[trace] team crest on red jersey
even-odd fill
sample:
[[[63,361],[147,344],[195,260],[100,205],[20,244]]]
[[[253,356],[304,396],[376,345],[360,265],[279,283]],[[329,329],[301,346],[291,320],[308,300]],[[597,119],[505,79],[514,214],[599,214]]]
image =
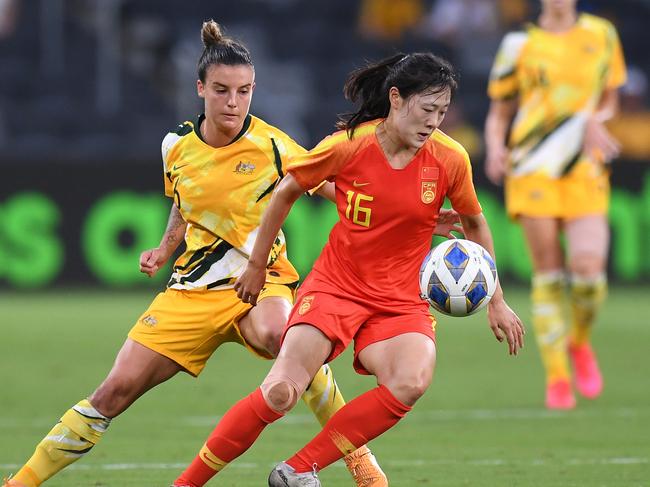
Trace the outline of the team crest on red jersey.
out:
[[[432,203],[435,199],[436,185],[437,185],[436,181],[422,181],[421,185],[421,199],[423,203],[428,204]]]
[[[305,296],[302,300],[298,310],[299,315],[303,315],[309,311],[311,307],[312,303],[314,299],[314,296]]]

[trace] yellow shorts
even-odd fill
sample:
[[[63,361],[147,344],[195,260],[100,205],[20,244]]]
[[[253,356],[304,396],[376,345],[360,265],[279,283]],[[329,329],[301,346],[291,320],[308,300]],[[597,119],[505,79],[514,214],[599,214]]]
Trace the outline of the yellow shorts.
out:
[[[590,175],[572,172],[568,175],[557,179],[536,175],[512,177],[507,177],[505,184],[505,201],[507,214],[514,219],[520,216],[541,217],[553,217],[565,219],[572,219],[589,215],[602,215],[608,212],[610,189],[609,176],[606,172],[596,175]]]
[[[238,298],[234,289],[197,291],[167,289],[163,292],[158,294],[149,307],[138,320],[128,334],[129,338],[175,361],[193,375],[197,377],[214,351],[222,344],[228,342],[235,342],[244,346],[258,357],[272,359],[266,352],[257,350],[247,343],[239,330],[239,321],[253,308],[250,304],[244,303]],[[258,299],[261,300],[270,297],[283,297],[293,304],[295,291],[287,285],[266,283]]]

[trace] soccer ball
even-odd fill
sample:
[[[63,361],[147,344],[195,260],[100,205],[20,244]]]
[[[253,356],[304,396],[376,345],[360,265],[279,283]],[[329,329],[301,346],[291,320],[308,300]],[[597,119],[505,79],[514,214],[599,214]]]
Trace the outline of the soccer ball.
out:
[[[458,317],[470,315],[485,307],[495,292],[497,284],[497,271],[494,261],[487,251],[477,243],[463,239],[450,239],[438,245],[429,251],[420,268],[419,281],[422,298],[427,300],[433,308],[444,314]]]

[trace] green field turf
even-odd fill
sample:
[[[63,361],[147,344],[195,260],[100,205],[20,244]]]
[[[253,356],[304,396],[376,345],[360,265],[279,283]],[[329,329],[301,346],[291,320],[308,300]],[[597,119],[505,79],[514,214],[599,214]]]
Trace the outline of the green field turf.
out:
[[[432,387],[403,422],[371,445],[394,486],[650,487],[650,288],[614,288],[599,321],[595,339],[606,381],[605,395],[595,401],[580,400],[577,410],[565,413],[549,412],[543,408],[543,376],[531,330],[523,353],[517,358],[508,357],[504,346],[494,341],[483,314],[465,319],[442,319],[438,329],[438,365]],[[31,454],[34,446],[66,409],[93,391],[104,377],[129,327],[152,298],[152,293],[59,292],[48,294],[0,294],[1,365],[0,371],[0,476],[11,472]],[[198,381],[182,374],[145,396],[113,424],[102,442],[87,457],[46,484],[51,487],[100,486],[168,486],[195,454],[217,418],[228,406],[257,386],[270,365],[233,344],[219,349]],[[263,487],[272,464],[289,456],[317,431],[316,424],[302,404],[288,416],[267,429],[255,446],[208,485]],[[372,379],[353,374],[349,352],[332,363],[340,386],[349,398],[375,385]],[[336,464],[321,473],[324,486],[353,486],[342,464]],[[525,290],[519,291],[506,288],[512,304],[526,320],[529,315]]]

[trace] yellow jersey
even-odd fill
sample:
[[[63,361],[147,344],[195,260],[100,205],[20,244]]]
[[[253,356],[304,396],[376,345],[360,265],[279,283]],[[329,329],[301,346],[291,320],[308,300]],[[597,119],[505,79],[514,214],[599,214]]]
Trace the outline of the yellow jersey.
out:
[[[622,49],[615,27],[605,19],[582,13],[571,30],[561,33],[552,33],[530,23],[523,31],[508,33],[502,41],[490,75],[488,94],[494,100],[518,99],[518,110],[513,122],[509,138],[511,176],[538,175],[556,178],[569,173],[579,161],[588,159],[582,152],[584,134],[587,120],[599,103],[604,89],[615,88],[625,83],[626,73]]]
[[[303,148],[280,130],[251,115],[247,116],[242,129],[232,142],[216,149],[203,141],[199,128],[205,116],[201,115],[196,125],[188,121],[178,126],[176,130],[167,134],[162,143],[162,154],[166,196],[171,197],[187,224],[185,236],[186,251],[176,260],[168,287],[175,289],[222,289],[231,287],[244,270],[253,247],[263,213],[268,204],[273,190],[286,172],[285,165],[290,156],[305,152]],[[273,247],[267,268],[267,282],[286,284],[298,283],[298,274],[288,260],[284,235],[280,232]]]

